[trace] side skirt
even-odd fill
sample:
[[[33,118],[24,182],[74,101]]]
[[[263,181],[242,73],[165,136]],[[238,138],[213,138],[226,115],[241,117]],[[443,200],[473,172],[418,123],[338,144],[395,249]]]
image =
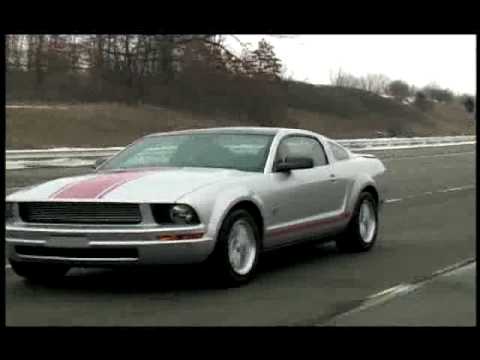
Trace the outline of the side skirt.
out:
[[[330,242],[335,240],[335,236],[337,236],[343,232],[345,228],[343,228],[321,235],[312,236],[303,238],[299,240],[295,240],[290,242],[274,246],[262,249],[262,253],[267,253],[289,247],[299,246],[318,243],[318,244]]]

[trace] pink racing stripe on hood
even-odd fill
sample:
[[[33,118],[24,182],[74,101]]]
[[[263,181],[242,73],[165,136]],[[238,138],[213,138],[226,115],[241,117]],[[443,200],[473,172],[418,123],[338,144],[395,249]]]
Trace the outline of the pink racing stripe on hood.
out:
[[[50,196],[51,199],[98,199],[122,185],[128,182],[150,174],[148,171],[137,171],[135,172],[127,172],[107,174],[100,174],[94,177],[71,184],[69,184],[59,190]]]

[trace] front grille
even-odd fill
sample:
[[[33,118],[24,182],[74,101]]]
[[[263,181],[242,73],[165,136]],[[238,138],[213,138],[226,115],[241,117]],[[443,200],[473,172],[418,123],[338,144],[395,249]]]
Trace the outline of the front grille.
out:
[[[19,203],[19,214],[23,222],[34,223],[78,224],[138,224],[142,221],[139,205],[135,204],[107,203],[79,203],[57,202],[40,202],[32,203]]]
[[[135,249],[122,248],[112,249],[103,249],[85,248],[81,249],[69,248],[52,248],[32,246],[23,246],[16,246],[15,249],[18,255],[42,257],[57,257],[85,259],[101,258],[108,259],[117,259],[121,258],[138,259],[138,251]]]

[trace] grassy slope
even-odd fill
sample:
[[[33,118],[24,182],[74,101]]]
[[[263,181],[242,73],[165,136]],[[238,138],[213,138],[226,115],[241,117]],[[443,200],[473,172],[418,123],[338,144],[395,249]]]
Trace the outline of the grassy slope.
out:
[[[66,105],[67,109],[6,109],[6,141],[7,149],[31,148],[43,148],[55,146],[121,146],[147,133],[178,129],[219,126],[252,125],[238,120],[219,115],[215,116],[199,115],[151,106],[133,107],[115,104],[87,104],[83,105]],[[334,138],[377,137],[377,131],[389,132],[398,136],[462,135],[475,132],[474,124],[462,107],[456,104],[436,104],[434,110],[428,113],[424,113],[412,107],[359,90],[328,87],[315,87],[305,84],[294,84],[289,87],[289,109],[288,118],[291,126],[313,130]]]
[[[458,135],[474,131],[474,125],[461,105],[455,104],[436,104],[433,111],[425,113],[412,106],[408,106],[391,99],[382,97],[362,90],[327,86],[314,86],[303,83],[294,83],[289,88],[289,99],[290,115],[292,119],[299,119],[298,126],[327,134],[335,138],[376,137],[376,131],[388,132],[391,136],[401,136]]]

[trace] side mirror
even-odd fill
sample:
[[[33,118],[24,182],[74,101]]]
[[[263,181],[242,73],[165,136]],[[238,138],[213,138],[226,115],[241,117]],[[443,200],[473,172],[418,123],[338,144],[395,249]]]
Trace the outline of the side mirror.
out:
[[[278,162],[275,167],[275,171],[278,172],[290,172],[291,170],[302,169],[306,169],[313,168],[313,160],[310,158],[302,157],[298,157],[296,158],[288,158],[284,161]]]
[[[95,170],[96,169],[106,161],[106,159],[102,158],[99,159],[98,158],[92,166]]]

